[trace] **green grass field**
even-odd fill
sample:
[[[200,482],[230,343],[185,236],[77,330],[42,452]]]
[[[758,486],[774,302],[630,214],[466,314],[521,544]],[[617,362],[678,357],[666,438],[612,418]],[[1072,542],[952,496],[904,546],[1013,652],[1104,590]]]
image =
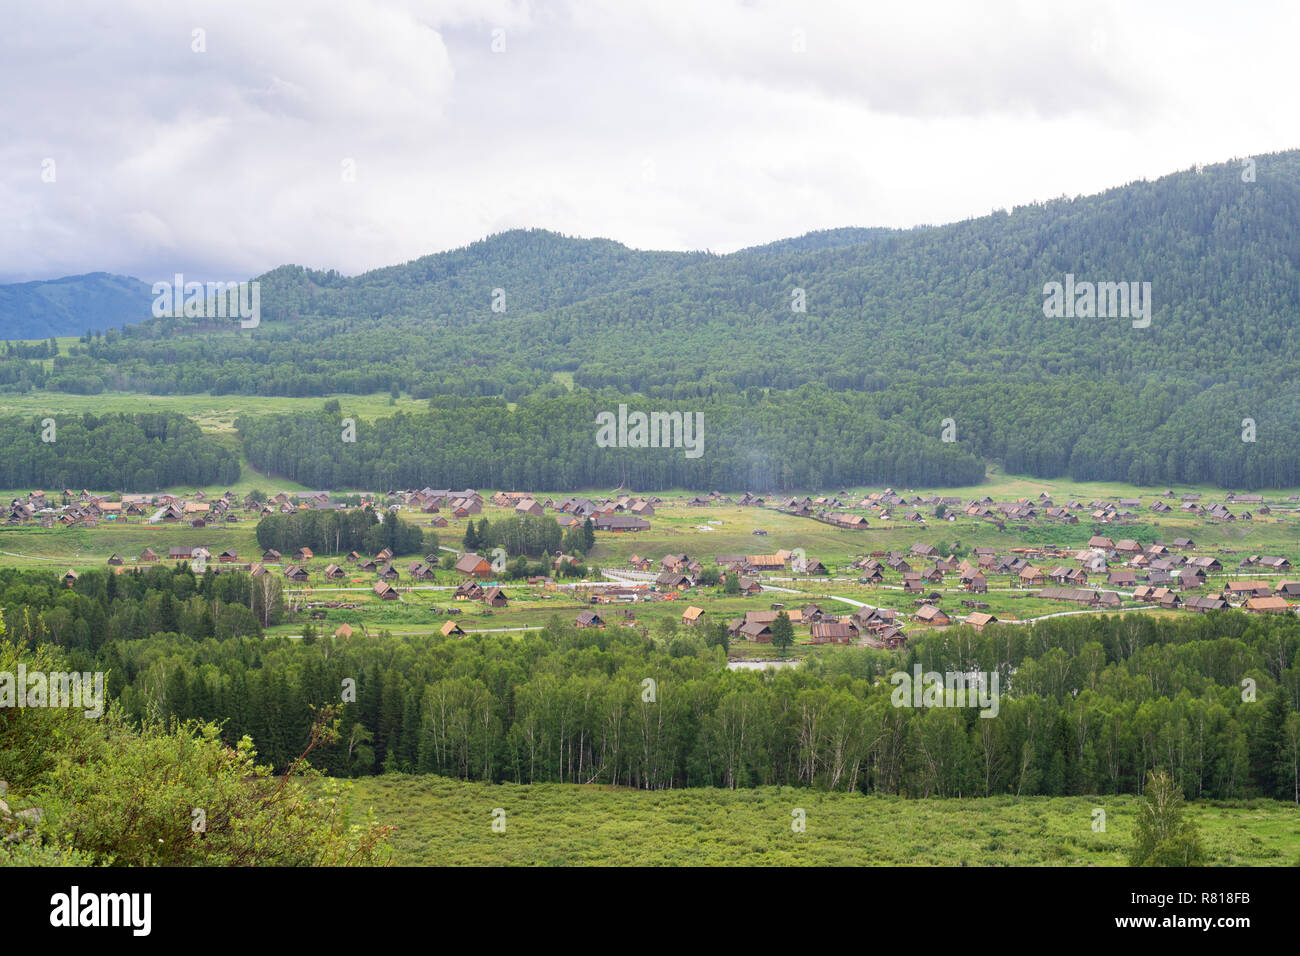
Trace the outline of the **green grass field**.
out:
[[[868,866],[873,865],[975,866],[1010,865],[1125,866],[1138,797],[939,799],[916,800],[782,788],[729,791],[709,788],[649,792],[593,786],[550,784],[528,786],[470,783],[434,776],[387,775],[354,781],[353,808],[397,829],[393,839],[397,865],[698,865]],[[1268,800],[1223,804],[1189,804],[1189,813],[1199,826],[1211,866],[1300,866],[1300,811],[1293,805]],[[1094,809],[1105,812],[1105,832],[1093,831]],[[494,811],[504,810],[504,832],[493,832]],[[805,833],[792,830],[796,809],[804,812]]]
[[[391,415],[398,411],[415,412],[428,409],[425,401],[403,396],[390,406],[388,392],[360,396],[344,394],[328,396],[297,397],[199,394],[156,395],[136,392],[107,392],[95,395],[79,395],[43,390],[33,390],[25,393],[0,395],[0,415],[82,414],[88,412],[100,415],[111,412],[133,413],[171,411],[193,418],[203,431],[212,434],[233,433],[234,421],[242,415],[284,414],[319,411],[329,398],[337,398],[347,413],[368,421]]]

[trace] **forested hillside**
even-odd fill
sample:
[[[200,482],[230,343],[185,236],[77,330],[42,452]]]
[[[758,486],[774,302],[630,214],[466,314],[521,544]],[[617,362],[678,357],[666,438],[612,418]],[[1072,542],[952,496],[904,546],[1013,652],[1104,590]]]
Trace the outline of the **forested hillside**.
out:
[[[53,336],[80,336],[93,329],[105,329],[144,321],[150,317],[153,298],[150,285],[138,279],[103,272],[49,280],[0,285],[0,339],[32,339]]]
[[[0,361],[0,388],[309,395],[399,390],[421,398],[449,395],[520,402],[521,415],[496,421],[507,433],[479,437],[480,449],[534,448],[532,415],[553,398],[553,376],[630,400],[688,402],[717,416],[710,462],[636,464],[671,481],[739,487],[792,468],[846,480],[944,483],[958,458],[1000,460],[1012,471],[1157,484],[1206,481],[1231,486],[1278,486],[1300,482],[1300,459],[1289,438],[1300,425],[1296,327],[1300,309],[1300,151],[1258,157],[1254,181],[1244,181],[1238,161],[1127,185],[1090,197],[1049,201],[950,225],[909,230],[840,229],[724,255],[639,252],[606,240],[578,240],[536,230],[505,233],[461,249],[353,277],[286,266],[262,276],[262,323],[249,331],[222,320],[157,320],[87,340],[50,367],[15,355]],[[1043,287],[1069,274],[1082,283],[1150,283],[1150,325],[1125,317],[1046,318]],[[839,426],[830,452],[769,438],[772,427],[794,434],[809,417],[807,384],[820,386],[855,417]],[[620,461],[576,461],[597,451],[565,440],[548,445],[578,481],[603,481],[625,467]],[[391,463],[404,452],[382,433],[366,454],[390,459],[337,467],[341,474],[388,468],[397,482],[415,467]],[[329,466],[270,464],[263,433],[250,428],[252,460],[321,485]],[[947,418],[954,419],[960,452],[930,451]],[[1254,441],[1242,441],[1245,418],[1255,422]]]

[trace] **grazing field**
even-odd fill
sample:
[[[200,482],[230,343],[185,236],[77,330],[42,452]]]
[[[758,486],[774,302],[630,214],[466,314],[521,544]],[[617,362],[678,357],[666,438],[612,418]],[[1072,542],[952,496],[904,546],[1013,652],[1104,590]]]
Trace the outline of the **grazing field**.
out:
[[[701,789],[648,791],[556,784],[524,786],[468,783],[437,776],[386,775],[354,781],[353,806],[359,812],[373,811],[378,822],[396,825],[394,862],[399,865],[726,865],[1125,866],[1138,799],[1131,797],[932,799],[920,800],[771,787],[748,790]],[[1188,804],[1188,815],[1199,825],[1210,865],[1300,866],[1300,810],[1287,803],[1260,801]],[[794,833],[792,810],[804,810],[806,832]],[[505,810],[505,832],[493,832],[493,810]],[[1093,831],[1094,808],[1105,811],[1105,832]]]
[[[217,523],[201,529],[175,524],[150,524],[137,520],[102,521],[94,528],[79,526],[46,529],[36,526],[0,527],[0,563],[4,566],[29,567],[57,565],[60,572],[70,566],[79,570],[105,567],[110,554],[117,553],[131,566],[145,548],[151,547],[166,561],[168,547],[209,546],[214,556],[224,549],[233,548],[243,557],[256,560],[262,550],[255,547],[255,521],[245,521],[224,527]]]

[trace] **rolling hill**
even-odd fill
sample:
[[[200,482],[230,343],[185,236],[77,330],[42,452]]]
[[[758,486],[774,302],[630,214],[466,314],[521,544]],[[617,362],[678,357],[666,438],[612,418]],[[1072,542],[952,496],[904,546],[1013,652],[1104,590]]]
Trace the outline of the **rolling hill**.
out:
[[[798,471],[790,461],[821,456],[802,476],[845,481],[894,473],[916,481],[939,477],[906,459],[945,460],[964,474],[974,459],[998,460],[1013,472],[1150,484],[1205,480],[1225,485],[1278,486],[1300,482],[1300,460],[1289,439],[1300,425],[1297,324],[1300,304],[1300,150],[1256,157],[1256,178],[1246,181],[1238,160],[1120,186],[1097,195],[1041,202],[949,225],[902,230],[845,228],[788,239],[726,255],[639,251],[605,239],[578,239],[540,230],[520,230],[355,277],[285,265],[262,276],[262,322],[250,331],[223,320],[151,320],[95,339],[49,369],[11,359],[0,364],[0,387],[305,396],[398,390],[414,396],[525,404],[521,417],[494,423],[502,447],[482,451],[506,455],[538,402],[557,400],[570,382],[583,394],[550,454],[579,447],[580,416],[615,401],[694,402],[731,430],[719,437],[731,464],[695,476],[738,485],[752,411],[786,437],[758,448],[767,475]],[[1092,309],[1084,295],[1061,317],[1045,314],[1051,283],[1097,289]],[[801,413],[826,400],[838,434],[811,436]],[[957,464],[937,445],[949,419],[963,460]],[[870,466],[839,461],[845,445],[873,458]],[[863,438],[868,422],[885,426],[891,438]],[[1131,313],[1119,310],[1119,288],[1134,294]]]
[[[91,330],[104,330],[142,321],[150,317],[153,298],[150,285],[132,277],[98,272],[50,280],[0,285],[0,339],[12,340],[37,339],[53,336],[80,336]]]

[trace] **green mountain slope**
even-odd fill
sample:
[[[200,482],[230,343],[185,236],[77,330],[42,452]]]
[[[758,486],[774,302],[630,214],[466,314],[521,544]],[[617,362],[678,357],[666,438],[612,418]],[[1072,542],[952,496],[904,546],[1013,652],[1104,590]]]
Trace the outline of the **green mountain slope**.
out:
[[[1121,186],[1094,196],[1048,201],[936,228],[830,230],[725,255],[648,252],[536,230],[502,233],[467,247],[350,278],[286,265],[262,277],[262,324],[243,331],[232,321],[154,320],[96,340],[47,372],[0,363],[0,388],[32,384],[86,393],[101,389],[299,395],[370,392],[396,387],[422,398],[441,395],[531,403],[555,398],[554,372],[570,373],[577,388],[601,393],[578,399],[550,453],[581,447],[589,406],[639,396],[646,402],[696,402],[736,431],[726,437],[730,463],[745,458],[746,412],[762,403],[762,430],[825,397],[850,430],[814,451],[782,438],[760,450],[766,462],[841,455],[845,445],[879,456],[881,445],[863,439],[868,420],[890,426],[889,471],[924,482],[907,458],[948,459],[931,448],[951,418],[961,455],[1002,461],[1009,470],[1137,482],[1212,481],[1230,486],[1300,483],[1300,461],[1288,438],[1300,427],[1297,326],[1300,304],[1300,151],[1256,157],[1256,178],[1244,181],[1237,161]],[[1074,282],[1119,283],[1149,294],[1150,313],[1048,317],[1044,312],[1045,286]],[[813,467],[808,475],[880,476],[881,459]],[[518,439],[528,416],[495,424]],[[597,462],[587,472],[606,478],[609,467]],[[520,454],[542,453],[531,441]]]
[[[140,322],[150,317],[153,298],[150,285],[138,279],[100,272],[51,280],[0,285],[0,340],[35,339],[53,336],[79,336],[93,329],[116,328],[128,323]]]

